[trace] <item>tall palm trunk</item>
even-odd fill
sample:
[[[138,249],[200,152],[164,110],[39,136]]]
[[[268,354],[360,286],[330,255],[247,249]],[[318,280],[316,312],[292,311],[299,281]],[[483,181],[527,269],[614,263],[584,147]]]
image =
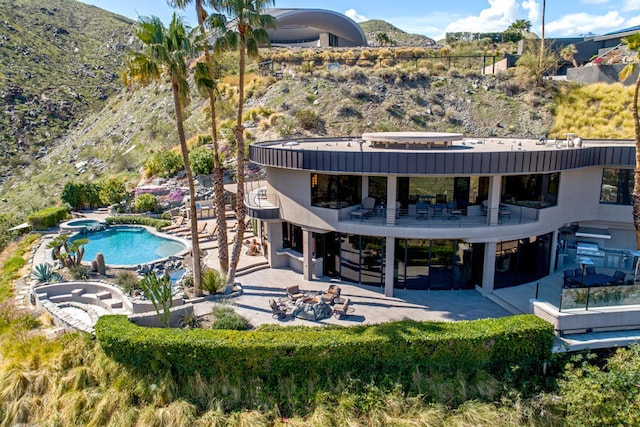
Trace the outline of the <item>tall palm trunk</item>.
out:
[[[220,271],[224,277],[228,274],[229,262],[225,208],[223,171],[220,162],[215,99],[215,92],[211,89],[208,94],[209,99],[214,157],[213,183],[214,191],[214,201],[217,229],[218,254]],[[200,31],[204,39],[204,48],[205,60],[210,79],[214,81],[212,61],[206,35],[204,24],[205,13],[200,0],[195,1]]]
[[[236,142],[236,176],[237,184],[236,207],[237,231],[231,256],[227,285],[227,289],[233,286],[235,279],[235,275],[241,252],[243,239],[246,226],[245,222],[246,210],[244,200],[245,191],[244,176],[244,140],[242,120],[244,97],[244,80],[246,61],[246,40],[245,27],[239,28],[241,44],[239,55],[239,86],[238,105],[237,122],[234,131]]]
[[[640,87],[640,74],[639,74],[636,81],[634,89],[633,104],[632,113],[633,111],[634,127],[635,147],[636,151],[635,156],[634,182],[633,197],[633,207],[632,212],[633,220],[636,236],[636,244],[638,249],[640,249],[640,121],[638,111],[638,102]]]
[[[542,13],[541,22],[542,26],[541,31],[540,57],[539,62],[540,70],[542,70],[543,66],[544,59],[545,43],[545,18],[546,0],[543,0],[542,7]]]
[[[196,296],[202,296],[201,281],[201,275],[200,254],[198,236],[197,214],[196,203],[196,196],[193,175],[190,167],[187,147],[183,124],[183,119],[182,106],[179,97],[179,91],[177,82],[172,77],[172,90],[179,138],[187,179],[190,195],[190,210],[191,232],[193,259],[193,267],[194,291]]]

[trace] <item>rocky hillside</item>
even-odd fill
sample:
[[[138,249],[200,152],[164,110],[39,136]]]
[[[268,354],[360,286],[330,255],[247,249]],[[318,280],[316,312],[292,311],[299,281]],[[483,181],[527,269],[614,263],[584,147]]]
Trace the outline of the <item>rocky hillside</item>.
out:
[[[109,96],[119,92],[122,86],[119,76],[122,70],[123,60],[133,39],[133,22],[95,7],[71,0],[0,0],[0,94],[0,154],[1,158],[0,179],[4,180],[12,173],[12,169],[23,167],[35,159],[45,155],[54,141],[88,113],[102,109]]]
[[[437,44],[432,38],[417,34],[410,34],[382,20],[368,20],[359,24],[366,36],[369,46],[391,45],[401,47],[431,47]],[[381,34],[387,35],[388,40],[379,36]]]

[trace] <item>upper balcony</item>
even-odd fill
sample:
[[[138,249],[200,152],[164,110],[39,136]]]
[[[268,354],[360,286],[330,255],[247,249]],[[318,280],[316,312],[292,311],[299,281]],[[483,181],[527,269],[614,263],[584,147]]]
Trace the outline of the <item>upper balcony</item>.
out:
[[[263,220],[280,219],[280,214],[279,203],[277,194],[267,192],[267,188],[264,186],[254,188],[247,188],[245,196],[245,205],[247,209],[247,214],[249,217]]]
[[[426,209],[418,210],[415,205],[410,205],[408,209],[398,208],[387,209],[377,206],[368,213],[359,208],[340,209],[339,222],[378,226],[386,226],[420,228],[464,228],[527,224],[539,222],[539,209],[521,206],[501,204],[499,208],[491,209],[484,209],[480,206],[470,206],[466,209],[457,209],[444,206],[431,206]]]

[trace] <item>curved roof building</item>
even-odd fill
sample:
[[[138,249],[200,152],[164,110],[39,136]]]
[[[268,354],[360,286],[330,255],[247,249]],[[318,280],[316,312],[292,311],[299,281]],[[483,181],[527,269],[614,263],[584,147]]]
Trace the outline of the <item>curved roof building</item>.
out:
[[[266,12],[277,19],[277,28],[268,30],[272,46],[334,47],[344,47],[367,46],[366,37],[359,25],[353,20],[342,14],[334,11],[318,9],[271,9]]]

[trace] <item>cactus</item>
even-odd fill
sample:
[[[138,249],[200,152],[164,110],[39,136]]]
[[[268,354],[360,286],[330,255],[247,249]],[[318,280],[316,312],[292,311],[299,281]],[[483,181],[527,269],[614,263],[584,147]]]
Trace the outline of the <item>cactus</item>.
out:
[[[106,268],[105,264],[104,255],[101,253],[97,253],[95,261],[96,261],[97,266],[96,270],[98,274],[104,276],[106,273]]]

